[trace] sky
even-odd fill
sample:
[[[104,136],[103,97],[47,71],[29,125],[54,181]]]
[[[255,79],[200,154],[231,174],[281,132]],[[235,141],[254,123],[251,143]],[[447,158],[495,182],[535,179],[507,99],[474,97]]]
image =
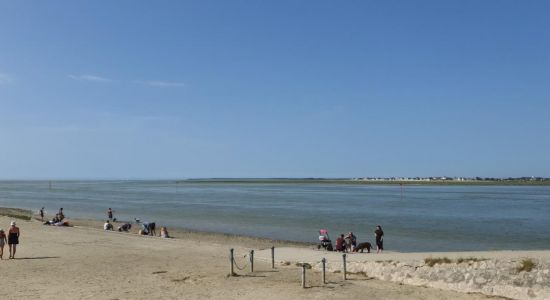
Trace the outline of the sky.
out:
[[[156,179],[222,177],[356,177],[379,176],[480,176],[485,177],[550,176],[550,1],[224,1],[0,1],[0,179]]]

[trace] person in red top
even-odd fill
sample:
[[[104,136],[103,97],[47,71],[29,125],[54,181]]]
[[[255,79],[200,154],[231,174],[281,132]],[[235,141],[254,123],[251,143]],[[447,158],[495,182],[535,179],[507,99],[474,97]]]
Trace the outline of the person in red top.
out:
[[[347,251],[346,250],[346,245],[344,235],[345,234],[341,234],[339,238],[336,241],[336,251],[343,252]]]

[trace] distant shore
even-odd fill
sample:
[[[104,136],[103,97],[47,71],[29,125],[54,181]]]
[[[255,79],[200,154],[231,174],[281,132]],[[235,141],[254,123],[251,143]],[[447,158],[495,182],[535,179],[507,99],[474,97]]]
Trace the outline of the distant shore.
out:
[[[179,180],[175,183],[182,184],[327,184],[360,185],[435,185],[440,186],[444,185],[455,186],[539,186],[550,186],[550,180],[538,181],[540,180],[465,180],[461,181],[455,180],[432,180],[428,181],[418,180],[362,180],[340,179],[288,179],[284,178],[264,179],[243,179],[214,178],[210,179],[195,179]]]

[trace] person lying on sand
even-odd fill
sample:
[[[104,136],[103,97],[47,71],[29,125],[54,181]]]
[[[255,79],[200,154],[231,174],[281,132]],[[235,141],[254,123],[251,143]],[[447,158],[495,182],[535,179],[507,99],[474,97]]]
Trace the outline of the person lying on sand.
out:
[[[121,232],[127,232],[131,229],[132,225],[130,223],[126,223],[118,227],[118,231]]]

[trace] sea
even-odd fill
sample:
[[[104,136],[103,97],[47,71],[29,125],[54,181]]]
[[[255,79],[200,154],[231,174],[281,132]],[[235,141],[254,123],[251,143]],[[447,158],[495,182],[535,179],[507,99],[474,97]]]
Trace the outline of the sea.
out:
[[[403,189],[398,185],[325,184],[321,183],[239,183],[165,181],[0,181],[0,206],[26,208],[36,211],[45,206],[47,213],[54,214],[62,206],[68,218],[106,219],[106,210],[111,207],[118,220],[132,220],[136,218],[170,228],[179,228],[311,243],[317,243],[319,229],[327,229],[333,241],[342,233],[354,232],[360,242],[368,241],[374,244],[375,225],[381,225],[385,233],[384,244],[386,250],[408,252],[490,250],[537,250],[550,249],[550,186],[484,186],[404,185]]]

